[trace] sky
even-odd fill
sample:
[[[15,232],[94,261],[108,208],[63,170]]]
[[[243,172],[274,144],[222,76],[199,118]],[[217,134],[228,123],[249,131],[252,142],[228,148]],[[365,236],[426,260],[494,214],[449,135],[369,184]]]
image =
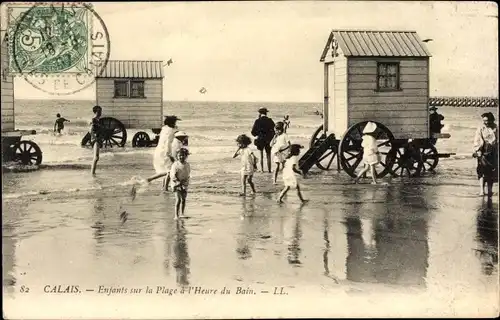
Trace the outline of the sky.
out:
[[[111,45],[111,59],[124,60],[174,60],[173,64],[165,68],[164,100],[219,101],[321,102],[323,94],[323,66],[319,60],[331,29],[404,30],[416,30],[421,39],[432,38],[426,45],[432,54],[430,69],[430,96],[498,96],[498,8],[494,2],[423,2],[396,1],[388,2],[348,1],[282,1],[270,2],[251,1],[247,2],[160,2],[144,3],[138,2],[94,3],[94,8],[104,21],[109,32]],[[73,95],[58,97],[39,91],[21,79],[15,79],[15,95],[16,99],[95,99],[95,86]],[[199,94],[200,87],[207,88],[207,94]]]

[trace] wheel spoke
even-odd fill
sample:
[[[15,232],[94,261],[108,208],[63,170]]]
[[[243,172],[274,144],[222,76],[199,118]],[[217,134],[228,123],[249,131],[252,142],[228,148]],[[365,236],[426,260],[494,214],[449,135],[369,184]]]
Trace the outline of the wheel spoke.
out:
[[[335,155],[331,157],[329,162],[328,163],[327,169],[329,169],[335,157]]]
[[[334,152],[330,149],[329,152],[325,153],[325,155],[321,157],[318,161],[319,162],[320,162],[326,158]]]
[[[112,135],[109,137],[113,138],[117,138],[121,139],[124,137],[117,135]]]
[[[120,144],[113,138],[110,139],[118,146]]]

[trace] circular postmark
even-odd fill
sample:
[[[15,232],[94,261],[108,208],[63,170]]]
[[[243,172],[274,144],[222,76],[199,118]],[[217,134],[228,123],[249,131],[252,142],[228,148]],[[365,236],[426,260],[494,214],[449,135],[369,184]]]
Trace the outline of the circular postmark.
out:
[[[9,68],[11,73],[22,77],[35,88],[53,95],[70,95],[88,88],[105,69],[110,55],[110,47],[109,34],[102,18],[96,13],[91,4],[79,3],[37,3],[31,6],[9,6]]]

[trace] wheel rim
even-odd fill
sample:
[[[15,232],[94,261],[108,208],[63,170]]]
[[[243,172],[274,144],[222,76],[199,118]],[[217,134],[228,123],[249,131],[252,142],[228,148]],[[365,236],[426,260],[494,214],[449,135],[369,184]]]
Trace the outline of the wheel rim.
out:
[[[29,141],[21,141],[14,147],[14,160],[19,161],[24,165],[35,165],[33,164],[39,165],[42,161],[42,155],[41,151],[39,147],[36,143]]]
[[[323,132],[323,125],[321,125],[313,134],[310,141],[310,146],[311,148],[317,143],[322,140],[326,139],[326,135]]]
[[[102,147],[106,148],[107,147],[114,147],[112,146],[122,147],[125,145],[127,136],[125,127],[121,122],[114,118],[109,117],[105,117],[100,119],[99,124],[100,122],[100,134],[102,141]]]
[[[422,157],[423,165],[423,169],[426,171],[431,171],[435,169],[439,161],[437,149],[433,146],[427,146],[429,147],[424,147],[420,148],[420,150]]]
[[[339,155],[341,165],[345,172],[352,177],[356,177],[358,171],[360,171],[359,167],[362,163],[363,155],[363,151],[361,146],[362,140],[362,131],[368,121],[364,121],[356,124],[349,128],[340,142]],[[375,132],[375,136],[380,154],[380,162],[376,169],[376,174],[377,178],[381,178],[391,171],[394,159],[389,152],[392,148],[392,142],[394,139],[392,132],[382,124],[375,122],[377,126],[377,130]]]
[[[150,139],[148,134],[144,132],[139,132],[135,134],[133,139],[133,143],[135,147],[146,147],[149,145]]]
[[[391,156],[394,157],[393,165],[391,174],[396,177],[411,177],[418,176],[422,170],[421,165],[419,162],[407,147],[394,147],[391,151]]]

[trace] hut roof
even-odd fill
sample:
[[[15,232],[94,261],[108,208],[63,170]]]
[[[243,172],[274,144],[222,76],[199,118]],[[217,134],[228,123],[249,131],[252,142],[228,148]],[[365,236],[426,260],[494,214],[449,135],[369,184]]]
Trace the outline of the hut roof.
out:
[[[430,53],[415,31],[379,31],[357,30],[333,30],[331,33],[322,55],[320,61],[324,61],[329,48],[333,40],[337,41],[340,48],[345,56],[367,56],[390,57],[431,57]]]
[[[163,61],[149,61],[127,60],[109,60],[105,68],[100,75],[95,78],[131,78],[156,79],[164,77],[163,72]]]

